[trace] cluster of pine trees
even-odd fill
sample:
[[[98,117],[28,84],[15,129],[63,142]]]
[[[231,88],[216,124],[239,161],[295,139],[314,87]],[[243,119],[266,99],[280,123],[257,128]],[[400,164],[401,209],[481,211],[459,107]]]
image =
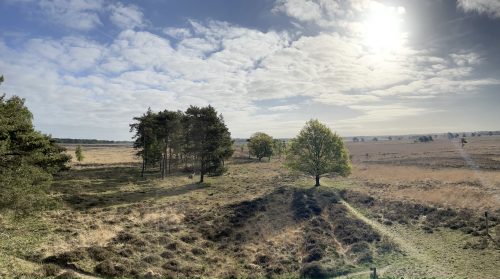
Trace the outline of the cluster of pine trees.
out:
[[[53,200],[47,194],[53,174],[66,169],[71,157],[64,153],[65,149],[57,144],[54,139],[35,130],[32,122],[33,116],[24,103],[24,99],[14,96],[10,98],[0,95],[0,211],[9,210],[18,215],[24,215],[54,205]],[[0,76],[0,84],[3,80],[3,76]]]
[[[154,112],[150,109],[142,116],[133,118],[135,122],[130,125],[131,131],[135,133],[134,138],[134,147],[138,150],[137,155],[142,157],[142,176],[148,168],[158,168],[163,179],[167,173],[181,169],[187,171],[199,173],[201,183],[206,175],[219,175],[225,172],[224,162],[233,155],[233,141],[230,133],[224,122],[222,115],[218,115],[217,111],[212,106],[202,107],[190,106],[185,112],[164,110],[159,112]]]

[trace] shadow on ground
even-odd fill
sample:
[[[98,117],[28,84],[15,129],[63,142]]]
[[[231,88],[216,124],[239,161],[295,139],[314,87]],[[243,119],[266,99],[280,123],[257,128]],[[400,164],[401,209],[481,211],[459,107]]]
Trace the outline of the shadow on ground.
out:
[[[125,166],[127,167],[95,168],[74,170],[58,177],[53,184],[53,190],[57,193],[61,194],[63,201],[72,208],[82,210],[93,208],[99,208],[139,202],[145,200],[186,194],[190,192],[206,188],[207,184],[191,183],[174,187],[159,187],[151,183],[151,179],[156,179],[158,175],[156,172],[146,172],[145,178],[141,178],[140,170],[136,167]],[[181,174],[177,174],[176,176],[181,176]]]

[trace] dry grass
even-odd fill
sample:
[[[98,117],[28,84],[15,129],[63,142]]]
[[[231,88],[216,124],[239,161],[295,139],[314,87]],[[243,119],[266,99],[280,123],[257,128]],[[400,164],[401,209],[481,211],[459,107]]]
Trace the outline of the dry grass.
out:
[[[83,146],[86,159],[67,174],[57,177],[53,186],[54,192],[64,201],[61,209],[41,214],[47,227],[43,231],[35,226],[24,226],[16,229],[16,224],[0,219],[0,229],[8,227],[13,237],[0,245],[0,269],[0,275],[15,276],[17,271],[10,271],[7,262],[32,254],[39,255],[38,262],[44,257],[82,249],[96,248],[105,250],[116,263],[126,267],[129,275],[133,270],[140,276],[151,274],[166,276],[211,276],[224,277],[249,275],[260,277],[276,274],[286,277],[297,277],[303,264],[302,260],[309,256],[305,238],[312,236],[324,246],[322,265],[366,270],[367,266],[357,262],[357,256],[349,255],[350,247],[337,238],[334,230],[313,226],[311,219],[296,220],[292,200],[294,190],[312,187],[313,178],[292,175],[279,160],[259,163],[248,159],[244,151],[228,162],[229,172],[220,177],[207,177],[206,184],[196,184],[196,180],[179,173],[160,181],[158,173],[148,172],[145,179],[140,179],[138,161],[132,148],[123,146]],[[493,166],[490,170],[472,169],[457,163],[461,156],[449,142],[441,141],[429,144],[417,144],[401,142],[354,143],[349,145],[354,161],[353,174],[347,178],[322,178],[323,185],[347,188],[392,200],[410,200],[444,206],[470,208],[476,211],[499,208],[500,172],[494,168],[500,153],[500,138],[472,139],[465,150],[483,166]],[[352,216],[344,215],[334,206],[322,204],[322,214],[314,217],[323,219],[332,226],[341,216],[347,224]],[[77,268],[92,273],[99,262],[86,254],[74,263]],[[31,275],[36,273],[37,263],[17,260],[12,266],[30,265]],[[375,253],[377,266],[384,264],[384,257]],[[75,146],[70,146],[68,152],[73,155]],[[29,236],[37,239],[30,242],[24,240]],[[230,228],[221,234],[219,230]]]
[[[497,159],[500,153],[500,137],[471,138],[462,152],[453,142],[446,140],[438,140],[432,143],[412,143],[405,141],[396,141],[353,143],[348,144],[350,151],[353,156],[354,167],[350,181],[354,180],[357,189],[379,197],[412,200],[425,203],[430,203],[440,206],[447,206],[480,210],[494,210],[500,207],[500,176],[499,165]]]
[[[500,170],[500,162],[496,159],[500,153],[500,136],[492,136],[490,137],[468,138],[469,143],[462,149],[457,141],[451,141],[443,139],[438,139],[433,142],[427,143],[414,143],[407,140],[397,141],[362,142],[354,143],[350,142],[348,145],[354,163],[372,163],[396,165],[417,166],[440,169],[449,167],[458,168],[464,168],[477,167],[481,169],[492,170]]]
[[[71,162],[72,166],[77,167],[84,167],[110,165],[127,165],[134,164],[140,162],[140,159],[135,155],[135,150],[128,145],[113,145],[81,145],[83,152],[84,158],[82,162],[77,162],[75,156],[75,150],[77,145],[64,145],[67,149],[67,153],[73,157]]]
[[[359,189],[377,196],[392,197],[395,199],[409,199],[421,202],[428,202],[443,206],[449,206],[463,208],[471,208],[479,210],[488,209],[495,209],[500,207],[500,172],[496,171],[482,171],[463,169],[428,169],[416,167],[377,165],[359,165],[354,167],[352,178],[362,182],[357,184]]]

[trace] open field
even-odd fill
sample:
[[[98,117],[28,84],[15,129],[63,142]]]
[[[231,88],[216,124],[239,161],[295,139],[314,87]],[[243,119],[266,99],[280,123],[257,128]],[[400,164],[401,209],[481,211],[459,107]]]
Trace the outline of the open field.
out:
[[[389,196],[399,199],[409,199],[444,206],[449,206],[462,208],[487,209],[494,210],[500,207],[500,137],[480,137],[468,139],[469,143],[462,149],[457,142],[446,140],[440,140],[430,143],[413,143],[405,141],[357,143],[351,143],[349,147],[354,165],[353,175],[349,178],[362,182],[357,185],[359,189],[376,196]]]
[[[99,144],[80,145],[84,154],[84,158],[82,162],[77,162],[75,158],[75,151],[78,144],[68,144],[64,145],[67,149],[67,153],[73,157],[72,163],[72,167],[77,167],[75,168],[84,167],[115,166],[124,166],[139,163],[139,158],[135,155],[135,151],[130,145],[124,144],[113,144],[97,145]]]
[[[204,184],[198,184],[186,174],[179,173],[160,180],[157,172],[148,172],[145,179],[140,178],[139,163],[128,146],[84,146],[85,161],[75,164],[72,170],[57,177],[53,187],[53,194],[60,199],[61,205],[57,210],[41,213],[39,217],[17,221],[6,215],[0,218],[0,277],[25,276],[55,276],[66,272],[83,277],[123,276],[128,277],[254,277],[343,276],[347,278],[368,278],[369,268],[375,265],[383,277],[500,278],[500,224],[500,137],[482,137],[470,140],[464,149],[447,140],[416,144],[404,141],[348,143],[354,167],[352,175],[346,178],[323,177],[321,187],[314,188],[312,178],[291,172],[284,168],[279,158],[264,163],[247,158],[246,152],[239,149],[228,164],[229,172],[220,177],[209,177]],[[489,211],[490,237],[485,236],[484,210]],[[67,151],[74,155],[74,146]]]

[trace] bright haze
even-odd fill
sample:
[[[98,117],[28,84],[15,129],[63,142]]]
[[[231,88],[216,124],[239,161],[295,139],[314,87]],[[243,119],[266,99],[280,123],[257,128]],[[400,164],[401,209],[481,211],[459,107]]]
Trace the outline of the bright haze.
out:
[[[343,136],[378,135],[457,131],[498,130],[500,95],[500,0],[421,1],[319,0],[200,1],[184,0],[157,1],[55,0],[2,0],[0,4],[0,74],[6,77],[1,92],[23,97],[33,114],[37,129],[57,137],[130,140],[129,123],[149,107],[154,110],[184,110],[190,105],[204,106],[210,104],[222,113],[233,137],[246,137],[259,130],[277,137],[293,137],[308,119],[318,118]]]

